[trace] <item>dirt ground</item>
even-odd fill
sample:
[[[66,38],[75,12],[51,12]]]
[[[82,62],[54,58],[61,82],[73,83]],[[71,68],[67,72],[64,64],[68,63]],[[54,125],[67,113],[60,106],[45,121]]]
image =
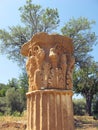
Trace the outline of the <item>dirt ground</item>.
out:
[[[17,117],[0,117],[0,130],[26,130],[26,122],[27,124],[26,118],[22,117],[21,118],[19,117],[15,118]],[[77,115],[74,119],[75,123],[75,130],[98,130],[98,120],[95,120],[91,117],[83,116],[85,117],[77,117]]]
[[[26,130],[26,124],[14,122],[8,122],[2,123],[4,122],[1,123],[0,121],[0,130]],[[94,126],[90,124],[85,124],[87,125],[84,125],[80,127],[75,128],[75,130],[98,130],[98,127]]]
[[[91,124],[85,124],[87,125],[82,125],[82,127],[76,127],[75,130],[98,130],[98,127]]]
[[[98,130],[98,120],[94,120],[92,116],[75,116],[74,118],[75,126],[75,130]]]
[[[7,122],[3,123],[4,122],[0,123],[0,130],[26,130],[26,124],[19,123],[15,122]]]
[[[26,116],[20,117],[6,116],[1,116],[0,119],[0,130],[26,130],[27,119]]]

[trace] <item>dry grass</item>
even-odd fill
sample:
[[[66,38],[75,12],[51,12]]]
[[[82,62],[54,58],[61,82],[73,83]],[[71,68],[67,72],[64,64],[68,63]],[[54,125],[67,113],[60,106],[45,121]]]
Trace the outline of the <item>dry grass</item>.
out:
[[[0,116],[0,122],[4,122],[2,121],[8,122],[12,122],[10,121],[16,122],[23,121],[27,119],[23,116],[21,117],[7,116]]]
[[[0,130],[26,130],[27,117],[24,113],[24,116],[20,117],[8,116],[0,116]]]
[[[24,116],[20,117],[6,116],[1,116],[0,119],[0,130],[26,130],[27,117],[25,113]],[[75,126],[76,126],[75,130],[98,130],[98,120],[94,120],[93,117],[85,116],[76,116],[74,117],[75,121]]]
[[[75,116],[74,118],[75,120],[76,130],[98,130],[98,120],[94,120],[92,116]]]

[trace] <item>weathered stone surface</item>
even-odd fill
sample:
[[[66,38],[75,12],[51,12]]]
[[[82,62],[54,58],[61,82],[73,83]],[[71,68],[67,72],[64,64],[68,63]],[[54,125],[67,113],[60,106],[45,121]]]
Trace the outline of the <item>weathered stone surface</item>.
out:
[[[27,105],[28,119],[27,130],[74,130],[73,116],[72,95],[72,86],[73,88],[72,76],[74,65],[75,60],[73,54],[73,46],[72,41],[70,38],[56,34],[49,35],[46,33],[39,33],[32,37],[30,41],[24,44],[21,49],[21,52],[23,55],[28,57],[28,59],[26,63],[26,67],[28,75],[29,81],[29,91],[27,94]]]
[[[65,36],[57,35],[58,34],[49,35],[46,33],[39,33],[32,37],[32,39],[28,42],[23,45],[21,51],[22,54],[28,57],[27,64],[26,62],[26,67],[29,79],[29,91],[35,90],[46,89],[46,88],[49,89],[66,89],[71,90],[73,85],[72,80],[72,73],[74,65],[75,60],[73,56],[73,47],[72,40],[69,38]]]
[[[27,93],[28,103],[27,101],[28,118],[28,122],[27,129],[30,130],[74,130],[73,119],[73,113],[72,98],[72,94],[73,94],[71,90],[63,90],[65,91],[59,90],[37,90],[35,91],[34,91]]]

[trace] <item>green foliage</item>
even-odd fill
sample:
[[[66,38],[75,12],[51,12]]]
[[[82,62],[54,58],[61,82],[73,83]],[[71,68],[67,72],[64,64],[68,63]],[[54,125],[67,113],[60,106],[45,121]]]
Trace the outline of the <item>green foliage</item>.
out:
[[[16,26],[9,27],[9,29],[7,30],[0,30],[0,38],[1,42],[0,47],[0,52],[3,54],[7,55],[7,57],[13,61],[15,61],[20,65],[21,63],[21,67],[23,65],[25,61],[24,62],[24,58],[20,55],[20,50],[21,46],[25,41],[26,43],[26,38],[29,38],[26,36],[29,36],[28,32],[26,27],[22,27],[18,25]]]
[[[0,113],[5,114],[5,111],[7,111],[7,108],[6,97],[0,97]]]
[[[25,83],[24,83],[23,75],[19,77],[21,77],[19,80],[12,78],[13,79],[9,81],[7,85],[1,84],[0,85],[0,94],[1,92],[0,99],[0,111],[1,113],[6,115],[10,115],[14,114],[15,115],[19,115],[20,112],[20,114],[22,113],[25,108],[26,110],[26,94],[27,88],[26,83],[25,85],[26,81],[25,79]],[[3,95],[2,97],[2,93],[1,93],[4,88],[7,88],[4,90],[6,90],[4,94]],[[25,78],[26,76],[26,75],[24,76]]]
[[[0,84],[0,97],[4,97],[6,92],[8,88],[8,86],[4,84]]]
[[[97,119],[98,121],[98,100],[97,100],[94,105],[93,108],[93,115],[94,119]]]
[[[57,28],[57,27],[59,24],[59,17],[57,9],[49,9],[51,8],[41,9],[43,8],[39,5],[36,5],[32,4],[32,1],[27,1],[25,6],[24,4],[24,6],[19,8],[21,15],[21,20],[26,26],[26,28],[27,26],[31,35],[30,36],[31,39],[31,36],[38,32],[50,32]]]
[[[19,25],[10,27],[6,30],[4,29],[0,29],[0,38],[1,42],[0,47],[0,51],[2,54],[6,54],[8,58],[12,60],[17,62],[21,67],[24,67],[25,59],[24,57],[20,55],[20,49],[23,43],[27,42],[35,33],[40,32],[51,32],[57,28],[59,24],[59,17],[57,9],[50,9],[52,8],[41,9],[43,8],[39,5],[34,5],[31,0],[28,0],[24,6],[19,8],[21,18],[21,22],[24,24],[23,27]]]
[[[86,114],[86,108],[85,110],[86,106],[86,102],[85,99],[73,99],[73,105],[74,111],[74,115],[81,115],[82,116]]]
[[[13,115],[13,112],[18,111],[21,113],[22,113],[23,109],[24,111],[25,105],[25,100],[24,102],[23,97],[20,92],[20,89],[15,90],[15,88],[11,88],[7,90],[6,94],[7,106],[12,109],[10,109],[10,110]]]
[[[98,92],[95,96],[94,94],[93,104],[92,107],[93,111],[93,115],[94,119],[97,119],[98,121]]]
[[[74,48],[74,52],[76,64],[80,66],[81,68],[86,61],[87,63],[87,61],[90,57],[89,52],[93,50],[93,46],[97,43],[97,37],[94,32],[91,31],[93,23],[94,25],[95,23],[95,21],[90,21],[86,18],[85,17],[81,17],[77,19],[75,19],[73,18],[69,20],[61,30],[62,34],[70,37],[73,39]]]
[[[98,63],[93,62],[89,62],[91,63],[85,65],[85,67],[80,69],[76,69],[74,73],[74,91],[77,93],[81,93],[86,99],[86,112],[90,115],[92,114],[91,109],[91,108],[93,97],[96,93],[97,95],[98,89]]]
[[[90,93],[94,95],[95,94],[97,93],[98,89],[98,63],[96,62],[91,62],[88,64],[86,64],[84,68],[79,69],[75,69],[74,76],[74,89],[76,93],[80,93],[84,96],[86,96],[86,94]]]
[[[3,114],[4,113],[0,112],[0,116],[3,116]]]
[[[14,111],[13,114],[13,116],[18,117],[22,116],[20,115],[22,114],[18,111]]]
[[[12,78],[12,79],[8,81],[8,85],[9,87],[17,89],[18,87],[18,80],[16,78]]]

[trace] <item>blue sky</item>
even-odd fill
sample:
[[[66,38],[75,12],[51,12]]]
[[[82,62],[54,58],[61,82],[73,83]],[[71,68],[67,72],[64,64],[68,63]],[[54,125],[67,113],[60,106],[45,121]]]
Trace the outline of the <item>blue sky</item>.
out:
[[[60,27],[62,27],[63,26],[65,22],[70,21],[68,20],[73,17],[75,18],[79,18],[77,17],[83,16],[89,19],[90,20],[94,20],[96,21],[96,25],[93,26],[93,31],[97,32],[96,33],[97,36],[98,34],[98,0],[33,0],[34,5],[35,4],[39,4],[44,8],[49,7],[53,8],[57,8],[59,13],[60,19]],[[21,23],[20,18],[20,14],[18,10],[19,7],[23,5],[24,5],[26,0],[0,0],[0,29],[8,29],[8,26],[15,26],[19,24],[20,25]],[[11,62],[13,61],[8,60],[5,55],[1,55],[0,53],[0,83],[7,83],[9,79],[13,78],[11,77],[18,78],[19,74],[21,73],[21,69],[16,65],[18,64]],[[95,60],[98,61],[98,53],[97,55],[98,48],[98,44],[95,48],[94,46],[94,50],[91,54],[93,55]]]

